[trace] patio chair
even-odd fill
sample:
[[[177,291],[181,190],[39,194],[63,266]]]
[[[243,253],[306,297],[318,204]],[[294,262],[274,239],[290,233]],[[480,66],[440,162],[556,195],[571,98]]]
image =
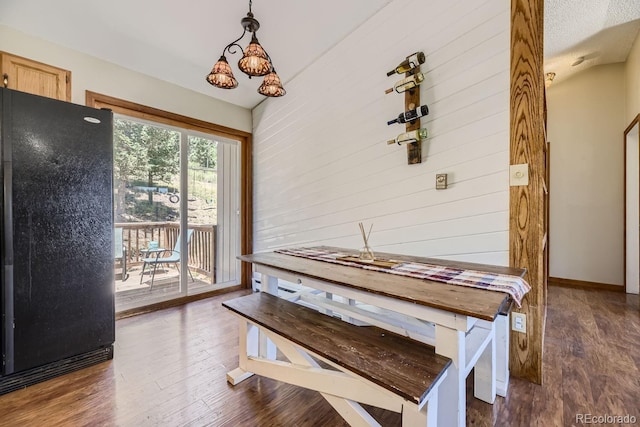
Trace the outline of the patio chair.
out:
[[[165,264],[173,264],[179,272],[180,254],[179,247],[180,249],[180,234],[178,234],[175,245],[173,250],[167,249],[163,249],[155,251],[156,257],[151,257],[143,258],[143,265],[140,280],[140,284],[142,282],[147,265],[153,266],[151,279],[150,290],[154,287],[153,286],[155,275],[158,265]],[[193,229],[187,229],[187,247],[189,244],[193,233]],[[187,269],[192,281],[195,281],[192,274],[187,264]],[[161,255],[168,252],[170,252],[169,256],[161,257]]]
[[[127,272],[127,252],[126,248],[123,243],[123,228],[114,228],[114,257],[116,261],[120,260],[120,263],[122,267],[121,280],[124,282],[130,276]]]

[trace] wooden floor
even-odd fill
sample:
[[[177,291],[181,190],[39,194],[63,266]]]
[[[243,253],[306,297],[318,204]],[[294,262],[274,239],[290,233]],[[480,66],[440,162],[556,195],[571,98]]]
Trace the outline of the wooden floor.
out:
[[[344,426],[344,422],[318,393],[255,376],[235,387],[226,384],[225,373],[237,366],[238,335],[235,317],[220,305],[222,301],[247,292],[242,291],[118,321],[114,360],[0,397],[0,426],[327,426]],[[638,297],[621,293],[550,287],[545,342],[544,387],[512,378],[508,398],[497,398],[496,405],[488,405],[469,396],[467,424],[474,426],[562,426],[581,425],[576,419],[576,414],[609,415],[633,415],[640,421],[640,307]],[[399,416],[378,410],[375,415],[384,426],[399,425]]]

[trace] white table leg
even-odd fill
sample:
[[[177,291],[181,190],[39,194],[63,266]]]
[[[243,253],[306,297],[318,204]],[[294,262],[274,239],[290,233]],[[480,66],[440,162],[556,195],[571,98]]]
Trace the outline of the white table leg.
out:
[[[266,292],[273,295],[278,296],[278,278],[276,277],[270,276],[266,274],[262,274],[261,281],[261,291]]]
[[[343,320],[350,323],[355,323],[355,319],[349,316],[342,316]],[[355,307],[356,305],[356,301],[353,299],[349,298],[348,301],[348,305],[351,307]]]
[[[441,325],[436,325],[436,353],[443,355],[452,359],[452,364],[447,371],[447,375],[440,387],[440,395],[438,401],[438,426],[451,426],[464,427],[466,424],[466,379],[463,372],[465,361],[465,333],[461,331],[445,327]]]
[[[496,393],[502,397],[506,397],[509,381],[509,320],[509,315],[498,315],[494,323],[495,324],[496,344]]]
[[[275,344],[270,340],[263,333],[259,333],[259,348],[258,350],[259,356],[268,359],[275,360],[277,351]],[[278,278],[266,274],[262,274],[261,281],[261,291],[266,292],[277,297],[278,295]]]
[[[485,325],[490,328],[490,341],[480,355],[474,367],[474,396],[483,401],[492,404],[495,402],[496,392],[496,351],[495,328],[495,324],[491,322],[486,322]]]
[[[320,308],[319,311],[320,312],[326,315],[332,316],[333,315],[333,311],[325,308]],[[333,294],[329,292],[325,292],[325,298],[328,300],[333,300]]]

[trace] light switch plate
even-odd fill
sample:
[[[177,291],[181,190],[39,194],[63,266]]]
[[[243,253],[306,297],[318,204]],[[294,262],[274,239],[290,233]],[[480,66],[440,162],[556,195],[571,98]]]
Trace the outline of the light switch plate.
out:
[[[510,165],[509,172],[510,182],[510,186],[524,186],[528,185],[529,181],[528,172],[528,164],[519,164],[515,165]]]

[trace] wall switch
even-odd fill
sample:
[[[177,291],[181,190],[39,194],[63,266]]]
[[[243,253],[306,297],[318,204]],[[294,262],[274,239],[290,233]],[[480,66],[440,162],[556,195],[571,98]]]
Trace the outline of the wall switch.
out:
[[[447,187],[447,174],[437,174],[436,177],[436,184],[435,188],[438,189],[446,189]]]
[[[510,186],[524,186],[528,185],[529,181],[528,172],[528,164],[520,164],[516,165],[510,165],[509,172],[509,178]]]
[[[526,315],[522,313],[515,313],[515,312],[511,314],[512,318],[512,330],[523,333],[526,333]]]

